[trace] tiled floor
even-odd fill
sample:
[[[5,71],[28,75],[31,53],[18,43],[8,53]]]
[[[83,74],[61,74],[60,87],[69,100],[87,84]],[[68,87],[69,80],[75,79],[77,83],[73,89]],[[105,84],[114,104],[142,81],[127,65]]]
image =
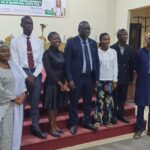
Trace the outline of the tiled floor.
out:
[[[143,136],[139,139],[141,140],[129,139],[128,139],[121,141],[119,141],[107,144],[97,146],[83,149],[86,150],[142,150],[140,149],[144,150],[148,150],[150,149],[149,146],[150,136]]]
[[[105,145],[106,147],[106,144],[111,143],[113,143],[119,141],[123,141],[129,139],[133,139],[133,133],[131,134],[129,134],[115,137],[111,138],[109,138],[102,140],[91,142],[83,144],[78,145],[71,147],[60,149],[63,150],[80,150],[82,149],[93,150],[91,149],[96,150],[95,148],[96,146],[98,150],[100,145]],[[148,107],[146,107],[145,110],[144,118],[147,120],[148,116]],[[144,139],[143,138],[140,140],[138,140],[138,144],[139,142],[140,141],[142,144]],[[147,147],[148,149],[145,148],[145,149],[142,150],[149,150],[149,148]],[[144,132],[143,135],[144,136],[147,134]],[[134,145],[135,139],[131,145],[131,147],[133,143]],[[147,143],[148,145],[150,144],[148,143]]]

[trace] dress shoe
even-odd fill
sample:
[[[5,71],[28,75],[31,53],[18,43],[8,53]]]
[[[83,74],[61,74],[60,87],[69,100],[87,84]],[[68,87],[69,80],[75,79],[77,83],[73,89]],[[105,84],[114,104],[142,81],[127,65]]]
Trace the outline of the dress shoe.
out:
[[[60,133],[59,133],[56,131],[52,131],[51,133],[50,131],[50,135],[51,135],[55,137],[61,137]]]
[[[118,121],[116,117],[111,119],[111,123],[115,125],[116,123],[117,125],[117,121]]]
[[[46,139],[47,137],[48,136],[39,129],[38,130],[32,127],[31,128],[31,134],[33,134],[33,135],[38,137],[42,139]]]
[[[139,139],[141,137],[142,133],[141,131],[139,131],[135,132],[135,134],[133,136],[134,139]]]
[[[71,134],[73,135],[77,133],[77,126],[75,125],[76,126],[71,126],[70,131]]]
[[[108,123],[107,122],[106,127],[111,128],[113,126],[112,123]]]
[[[129,120],[128,120],[124,117],[123,116],[119,116],[118,119],[123,122],[128,123],[129,123]]]
[[[98,128],[96,128],[98,127],[91,123],[87,124],[83,124],[83,127],[90,130],[95,131],[97,131]]]
[[[150,137],[150,131],[147,131],[147,135],[149,135]]]

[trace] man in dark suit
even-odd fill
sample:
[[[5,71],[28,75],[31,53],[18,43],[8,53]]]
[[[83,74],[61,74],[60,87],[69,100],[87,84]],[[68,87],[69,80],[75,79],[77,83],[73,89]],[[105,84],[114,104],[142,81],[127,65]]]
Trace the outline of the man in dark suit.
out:
[[[113,93],[114,103],[114,111],[112,123],[116,124],[118,119],[126,123],[130,122],[124,117],[124,106],[126,99],[128,88],[129,83],[131,83],[133,78],[133,57],[132,52],[133,52],[129,46],[129,45],[126,44],[128,36],[128,34],[126,30],[124,29],[119,29],[117,33],[118,42],[111,46],[111,48],[115,49],[117,53],[118,63],[118,83],[117,87],[114,91]]]
[[[83,110],[84,114],[83,119],[83,127],[94,131],[98,129],[91,123],[90,112],[91,114],[91,102],[93,91],[93,86],[96,82],[98,79],[98,72],[99,74],[98,67],[98,60],[97,43],[93,40],[89,38],[88,38],[90,34],[90,28],[91,30],[89,23],[85,21],[83,21],[79,23],[78,29],[79,35],[73,38],[69,39],[66,45],[65,50],[66,67],[65,68],[66,76],[71,90],[70,95],[70,109],[69,113],[70,121],[70,130],[71,134],[76,134],[78,121],[77,110],[78,101],[81,95],[83,98]]]

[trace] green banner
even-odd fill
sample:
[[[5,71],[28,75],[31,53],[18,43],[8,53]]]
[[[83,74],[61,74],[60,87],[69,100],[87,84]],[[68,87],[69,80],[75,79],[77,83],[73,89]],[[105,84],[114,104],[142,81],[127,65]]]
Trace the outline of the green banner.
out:
[[[66,0],[0,0],[0,14],[9,14],[22,15],[26,15],[43,16],[54,16],[58,17],[65,16],[66,8]]]
[[[0,4],[14,5],[28,6],[42,6],[42,0],[0,0]]]

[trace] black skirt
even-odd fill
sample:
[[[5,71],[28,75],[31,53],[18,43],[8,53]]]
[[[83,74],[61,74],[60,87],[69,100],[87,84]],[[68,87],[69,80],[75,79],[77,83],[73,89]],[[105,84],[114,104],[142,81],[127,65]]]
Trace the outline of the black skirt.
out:
[[[65,106],[68,104],[68,92],[61,92],[59,86],[54,84],[55,85],[46,84],[45,82],[44,89],[44,108],[47,109],[51,109],[53,110],[64,107]]]

